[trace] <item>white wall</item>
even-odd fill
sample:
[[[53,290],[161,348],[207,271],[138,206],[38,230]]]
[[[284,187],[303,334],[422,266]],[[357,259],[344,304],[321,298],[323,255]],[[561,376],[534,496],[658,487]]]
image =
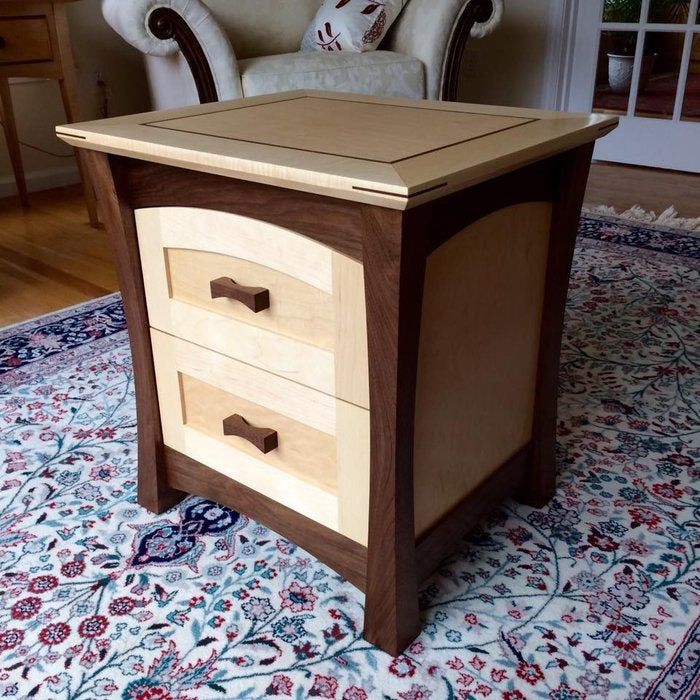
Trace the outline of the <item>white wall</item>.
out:
[[[545,74],[547,59],[548,25],[552,3],[561,3],[565,0],[505,0],[505,19],[492,35],[478,41],[470,40],[467,45],[467,52],[475,52],[477,75],[470,74],[468,54],[465,59],[460,90],[460,99],[467,102],[513,106],[534,107],[543,107]]]
[[[97,84],[97,73],[101,74],[106,82],[110,101],[110,116],[148,110],[149,101],[140,54],[129,46],[107,26],[102,17],[99,0],[82,0],[68,5],[72,42],[77,63],[83,114],[85,119],[99,118],[102,96]],[[20,140],[48,151],[69,157],[50,156],[22,146],[23,161],[30,191],[78,181],[77,172],[71,150],[56,138],[53,132],[55,125],[66,122],[57,82],[44,80],[18,80],[11,85],[14,108]],[[4,141],[0,136],[0,197],[15,193],[14,180]]]

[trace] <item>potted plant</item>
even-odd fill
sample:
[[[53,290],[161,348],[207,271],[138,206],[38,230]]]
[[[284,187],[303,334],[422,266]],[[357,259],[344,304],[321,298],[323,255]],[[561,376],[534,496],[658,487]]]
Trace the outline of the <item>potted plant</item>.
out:
[[[621,94],[629,93],[631,86],[638,32],[633,31],[608,32],[611,42],[608,54],[608,81],[612,91]],[[639,23],[641,0],[605,0],[603,22],[616,23]],[[690,0],[658,0],[654,5],[654,16],[651,21],[662,21],[671,22],[684,21],[688,18]],[[644,90],[652,73],[656,54],[645,44],[639,87],[640,92]]]

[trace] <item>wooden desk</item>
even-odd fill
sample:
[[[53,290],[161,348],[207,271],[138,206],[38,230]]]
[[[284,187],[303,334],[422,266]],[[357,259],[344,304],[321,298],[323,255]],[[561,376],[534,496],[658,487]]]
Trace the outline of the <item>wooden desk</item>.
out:
[[[302,91],[58,128],[65,142],[90,151],[91,164],[117,260],[131,338],[136,380],[139,441],[139,503],[158,513],[192,492],[241,510],[297,542],[366,591],[365,638],[397,655],[420,632],[417,586],[453,548],[458,537],[503,498],[513,495],[539,507],[554,491],[557,376],[564,309],[578,221],[594,140],[616,127],[616,118]]]
[[[0,0],[0,103],[2,107],[2,123],[22,207],[30,206],[9,85],[9,78],[26,77],[56,79],[59,83],[67,119],[72,122],[81,120],[77,83],[66,14],[66,3],[75,0]],[[95,227],[98,223],[95,196],[82,163],[82,156],[78,155],[78,161],[90,222]]]

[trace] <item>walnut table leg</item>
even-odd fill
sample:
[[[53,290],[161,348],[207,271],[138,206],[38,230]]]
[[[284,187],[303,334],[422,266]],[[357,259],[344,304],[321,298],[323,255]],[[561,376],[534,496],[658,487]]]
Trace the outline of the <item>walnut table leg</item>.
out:
[[[400,653],[417,635],[420,629],[416,565],[413,478],[413,434],[415,391],[425,256],[419,233],[407,226],[399,212],[368,207],[364,211],[364,251],[370,375],[371,439],[369,533],[364,637],[393,655]]]
[[[131,275],[131,271],[140,267],[137,236],[133,210],[126,201],[118,182],[113,178],[108,157],[102,153],[86,151],[81,154],[85,159],[91,174],[91,179],[100,195],[100,201],[116,264],[125,312],[129,325],[129,334],[132,356],[137,408],[138,450],[138,502],[152,512],[161,513],[176,504],[187,495],[168,486],[165,474],[164,446],[158,404],[150,336],[148,332],[148,316],[142,275]]]
[[[520,501],[535,507],[542,507],[553,497],[555,488],[556,467],[555,460],[558,386],[558,377],[565,309],[572,263],[581,209],[591,162],[593,144],[587,144],[563,156],[559,164],[558,183],[554,196],[545,291],[545,300],[541,324],[540,345],[533,429],[530,473],[519,495]]]

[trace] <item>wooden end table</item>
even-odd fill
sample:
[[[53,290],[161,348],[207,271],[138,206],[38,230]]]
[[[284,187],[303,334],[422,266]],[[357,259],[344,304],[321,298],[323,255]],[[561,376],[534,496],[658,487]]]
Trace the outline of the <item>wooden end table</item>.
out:
[[[54,79],[58,81],[67,119],[72,122],[81,120],[77,81],[66,13],[66,4],[75,0],[0,0],[0,104],[2,108],[2,123],[21,204],[25,208],[30,205],[8,78],[30,77]],[[82,156],[77,153],[77,158],[90,224],[95,227],[99,224],[95,195],[87,178]]]
[[[188,494],[197,494],[244,512],[298,543],[366,592],[365,637],[393,655],[402,651],[420,631],[417,587],[477,520],[509,495],[540,507],[554,492],[557,377],[568,278],[594,140],[616,127],[612,117],[302,91],[61,127],[58,136],[88,153],[118,265],[133,351],[139,434],[139,502],[153,512],[163,512]]]

